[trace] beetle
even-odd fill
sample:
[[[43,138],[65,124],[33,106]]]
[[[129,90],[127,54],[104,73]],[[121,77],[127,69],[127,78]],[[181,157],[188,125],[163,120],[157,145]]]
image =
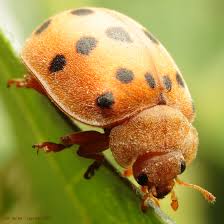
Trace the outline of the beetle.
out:
[[[103,151],[109,148],[118,164],[125,169],[130,171],[139,185],[143,186],[145,194],[142,204],[143,211],[145,207],[145,202],[149,197],[156,202],[171,192],[171,206],[175,211],[178,207],[178,202],[172,186],[178,183],[199,190],[207,200],[212,202],[216,200],[212,194],[198,186],[185,183],[177,178],[196,157],[198,144],[198,133],[192,124],[195,117],[195,112],[191,96],[179,69],[169,54],[160,42],[144,27],[130,18],[118,12],[102,8],[80,8],[62,12],[50,18],[37,28],[27,40],[21,54],[21,58],[27,69],[27,73],[23,79],[13,79],[8,81],[8,86],[14,85],[24,88],[31,88],[46,96],[64,113],[71,118],[89,125],[104,128],[104,133],[93,131],[76,132],[60,138],[60,143],[44,142],[33,146],[38,150],[43,150],[47,152],[58,152],[74,144],[80,145],[77,152],[79,156],[95,160],[89,167],[84,175],[87,179],[93,176],[95,170],[99,168],[104,159]]]

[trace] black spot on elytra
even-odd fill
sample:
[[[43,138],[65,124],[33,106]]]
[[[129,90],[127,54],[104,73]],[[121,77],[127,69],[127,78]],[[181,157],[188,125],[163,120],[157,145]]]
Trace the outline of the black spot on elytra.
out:
[[[178,84],[182,87],[185,87],[184,82],[180,74],[177,72],[176,75],[176,80]]]
[[[151,88],[155,88],[156,87],[156,83],[154,78],[153,77],[150,73],[146,73],[145,76],[145,78],[148,84]]]
[[[84,16],[94,13],[94,11],[90,9],[80,8],[82,9],[77,9],[70,12],[74,15],[83,16]]]
[[[159,41],[150,33],[146,30],[143,30],[143,31],[145,34],[153,43],[158,44],[159,44]]]
[[[133,72],[132,71],[125,68],[121,68],[119,69],[118,69],[116,74],[116,78],[123,83],[127,84],[128,83],[129,83],[133,80],[134,76]]]
[[[63,70],[63,69],[66,64],[66,60],[64,56],[65,55],[59,55],[59,54],[55,56],[51,62],[49,67],[49,71],[52,73],[57,72],[61,70]]]
[[[169,77],[167,76],[163,76],[163,81],[164,87],[165,87],[167,91],[171,91],[172,87],[172,83]]]
[[[97,44],[97,40],[93,37],[83,37],[77,41],[76,45],[76,49],[77,53],[85,55],[89,55],[90,52],[95,48]]]
[[[48,20],[46,21],[36,30],[35,34],[40,34],[41,33],[50,25],[51,21],[52,20]]]
[[[132,42],[131,38],[130,37],[130,36],[127,31],[123,30],[125,29],[121,27],[111,27],[106,30],[106,35],[110,38],[124,42]]]
[[[111,92],[107,92],[101,95],[97,98],[97,104],[100,108],[104,109],[105,108],[111,108],[114,103],[114,98],[112,93]]]

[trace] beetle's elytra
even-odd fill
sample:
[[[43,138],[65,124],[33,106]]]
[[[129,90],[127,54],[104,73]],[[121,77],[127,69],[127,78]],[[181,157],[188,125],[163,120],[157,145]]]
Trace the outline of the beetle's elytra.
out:
[[[192,125],[195,115],[193,104],[188,88],[177,66],[167,51],[157,39],[141,25],[124,15],[112,10],[100,8],[82,8],[63,12],[50,18],[37,28],[27,40],[21,55],[22,60],[27,68],[27,74],[23,80],[9,80],[9,86],[15,83],[17,87],[32,88],[50,98],[67,116],[87,124],[104,128],[104,134],[93,131],[75,133],[61,138],[60,144],[46,142],[33,146],[36,148],[56,152],[74,144],[79,144],[78,156],[94,159],[94,163],[90,166],[85,174],[85,178],[90,178],[103,161],[103,151],[110,148],[117,163],[125,169],[131,169],[137,182],[146,189],[146,198],[150,197],[156,202],[171,192],[172,206],[175,211],[178,207],[178,203],[172,187],[176,182],[183,185],[192,187],[202,192],[205,198],[210,201],[214,201],[215,197],[210,193],[200,187],[182,182],[177,178],[196,157],[198,142],[198,135],[196,130]]]

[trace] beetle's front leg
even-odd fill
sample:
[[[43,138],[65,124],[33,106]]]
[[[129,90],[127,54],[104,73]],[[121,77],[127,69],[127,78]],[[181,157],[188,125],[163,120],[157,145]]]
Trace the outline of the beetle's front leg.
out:
[[[39,150],[42,150],[48,153],[49,152],[58,152],[63,150],[64,149],[70,147],[62,144],[59,144],[51,142],[42,142],[44,143],[34,144],[32,147],[36,149],[38,154]]]
[[[38,82],[34,76],[30,74],[27,74],[23,77],[25,78],[17,79],[12,79],[8,80],[7,85],[7,87],[12,87],[10,86],[14,85],[18,88],[30,88],[35,90],[40,93],[44,95],[46,95],[46,92],[39,82]]]
[[[38,150],[36,151],[43,150],[46,152],[58,152],[63,150],[73,145],[73,144],[77,144],[80,145],[79,150],[78,148],[77,154],[82,157],[91,159],[95,160],[88,168],[84,175],[85,179],[89,179],[94,175],[94,171],[98,169],[102,163],[104,159],[102,152],[108,148],[109,146],[109,138],[108,134],[102,134],[96,131],[86,131],[84,132],[78,132],[67,136],[61,137],[61,143],[44,142],[39,144],[34,144],[36,145],[32,146]]]
[[[145,212],[147,211],[148,207],[148,205],[146,205],[147,200],[151,200],[154,204],[155,205],[158,207],[160,207],[159,200],[154,196],[158,193],[156,193],[156,189],[157,188],[153,187],[150,189],[149,190],[147,186],[144,186],[142,189],[142,190],[144,194],[144,195],[141,202],[141,208],[142,212],[146,213]]]

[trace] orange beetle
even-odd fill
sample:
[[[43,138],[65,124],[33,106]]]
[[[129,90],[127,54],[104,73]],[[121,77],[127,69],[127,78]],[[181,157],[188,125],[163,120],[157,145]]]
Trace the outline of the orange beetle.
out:
[[[187,186],[192,187],[202,192],[205,198],[211,202],[215,201],[215,196],[198,186],[182,182],[177,178],[193,160],[196,156],[198,143],[198,135],[196,130],[192,125],[195,115],[193,104],[189,91],[176,64],[160,42],[142,26],[128,17],[112,10],[100,8],[82,8],[63,12],[49,19],[36,29],[26,43],[22,53],[22,59],[27,68],[28,72],[24,79],[8,80],[8,86],[14,84],[18,87],[32,88],[45,95],[59,108],[70,117],[89,125],[104,128],[104,134],[94,131],[79,132],[61,138],[60,144],[48,142],[34,145],[36,149],[42,149],[48,152],[58,152],[74,144],[79,144],[78,156],[94,159],[94,163],[89,167],[85,174],[85,178],[90,178],[102,163],[104,158],[102,152],[108,148],[110,148],[116,161],[124,168],[133,170],[133,174],[137,182],[144,187],[146,193],[144,199],[152,198],[155,202],[171,192],[172,206],[175,211],[179,205],[173,190],[175,182]]]

